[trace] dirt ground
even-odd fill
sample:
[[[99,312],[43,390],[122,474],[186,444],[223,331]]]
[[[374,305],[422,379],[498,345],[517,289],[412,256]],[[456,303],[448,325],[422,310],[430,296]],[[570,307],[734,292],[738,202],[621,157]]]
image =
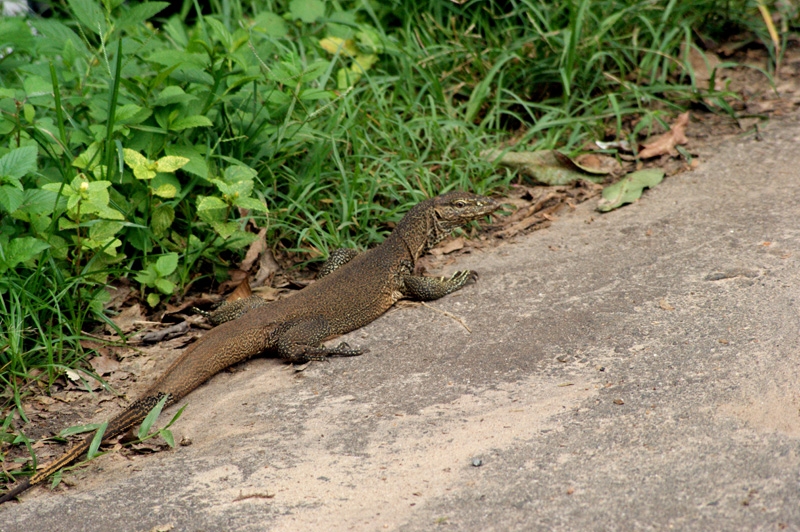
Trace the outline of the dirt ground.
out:
[[[796,311],[781,324],[779,309],[754,318],[764,300],[795,297],[797,234],[788,221],[800,211],[777,207],[796,194],[797,182],[781,176],[797,168],[790,146],[797,138],[796,109],[800,102],[800,55],[793,50],[785,58],[774,91],[756,69],[741,67],[730,72],[729,88],[741,96],[739,121],[693,108],[687,149],[699,163],[692,172],[686,159],[665,156],[659,163],[671,177],[637,204],[603,217],[591,211],[593,188],[567,187],[529,214],[539,218],[518,233],[497,235],[509,226],[501,221],[473,241],[451,240],[424,264],[432,272],[474,266],[482,275],[477,285],[448,299],[449,316],[424,308],[395,310],[373,327],[351,334],[353,345],[369,344],[377,360],[313,365],[301,373],[267,358],[238,365],[188,397],[192,407],[175,427],[181,447],[152,457],[137,456],[167,449],[162,440],[100,458],[85,469],[69,475],[51,495],[35,489],[23,505],[0,507],[0,530],[22,530],[32,514],[26,508],[44,498],[43,513],[58,513],[62,498],[84,503],[101,492],[123,497],[130,487],[153,510],[145,471],[160,467],[179,478],[192,470],[162,507],[130,530],[172,524],[177,530],[225,529],[225,523],[256,526],[233,516],[238,506],[269,505],[258,512],[276,530],[331,525],[331,529],[390,528],[425,529],[425,522],[467,529],[484,522],[479,509],[497,518],[497,530],[533,523],[554,529],[584,522],[577,515],[591,503],[605,503],[588,514],[607,524],[614,515],[628,528],[662,528],[651,523],[689,527],[762,523],[764,529],[800,527],[798,514],[779,503],[798,494],[778,467],[796,467],[800,432],[796,336],[786,330],[798,321]],[[93,392],[87,392],[79,374],[59,380],[51,394],[28,397],[26,434],[34,440],[69,426],[107,419],[150,384],[202,329],[196,326],[187,333],[154,346],[102,347],[92,366],[121,396],[116,396],[89,379]],[[451,316],[468,316],[506,291],[526,293],[517,313],[503,317],[516,339],[484,313],[467,319],[472,333]],[[543,253],[572,255],[581,239],[594,240],[593,253],[577,254],[599,266],[571,272]],[[510,192],[510,203],[525,210],[553,191],[521,181]],[[627,262],[619,255],[637,251],[611,237],[660,242],[656,258]],[[680,518],[693,503],[681,502],[680,480],[692,495],[705,488],[707,496],[694,521]],[[680,351],[672,368],[657,359],[678,346],[687,329],[701,339],[696,350]],[[642,494],[674,497],[666,517],[650,505],[636,508]],[[663,262],[696,261],[690,276],[658,272]],[[60,453],[64,447],[48,440],[34,444],[40,462]],[[532,361],[511,361],[525,342],[544,343]],[[240,456],[255,455],[258,468],[244,459],[217,456],[216,452],[241,440]],[[528,487],[549,479],[554,487],[542,498],[520,494]],[[731,441],[724,449],[700,418],[706,414]],[[180,499],[202,506],[202,520],[192,524]],[[764,445],[775,461],[764,465],[747,453]],[[9,471],[22,466],[23,450],[16,450],[2,466]],[[513,503],[504,522],[485,505]],[[730,483],[740,494],[694,477],[698,473]],[[742,467],[715,473],[714,467],[724,467],[723,455]],[[744,149],[764,163],[760,166],[737,155]],[[603,499],[601,475],[615,488]],[[651,434],[675,438],[668,449]],[[600,464],[590,458],[610,453],[618,456]],[[641,484],[626,484],[625,466]],[[735,220],[734,211],[752,217],[752,223]],[[578,324],[573,331],[560,322],[566,316]],[[671,386],[676,393],[662,399],[657,392]],[[748,182],[740,173],[768,173]],[[411,360],[386,360],[400,350]],[[763,521],[742,515],[758,508]],[[548,285],[543,294],[530,284],[533,280]],[[638,372],[627,377],[627,355]],[[553,508],[560,504],[574,512],[565,516]],[[350,376],[365,389],[347,388]],[[744,60],[763,61],[756,50]],[[619,306],[605,309],[605,295]],[[729,225],[746,236],[727,235]],[[616,262],[603,258],[608,245]],[[544,501],[545,507],[533,512],[534,501]],[[294,449],[312,449],[310,459]],[[153,493],[168,496],[167,484]],[[492,476],[482,472],[494,462]],[[454,519],[451,506],[463,511]],[[626,312],[642,313],[635,321]]]

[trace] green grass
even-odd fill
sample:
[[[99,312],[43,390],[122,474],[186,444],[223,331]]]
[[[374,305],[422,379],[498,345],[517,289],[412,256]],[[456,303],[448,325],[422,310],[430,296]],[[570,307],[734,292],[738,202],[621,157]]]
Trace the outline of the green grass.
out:
[[[20,414],[25,385],[35,374],[48,385],[67,367],[82,363],[86,355],[79,344],[83,332],[104,320],[102,286],[113,278],[153,270],[160,257],[178,256],[177,269],[158,273],[166,283],[141,285],[156,303],[181,294],[187,286],[221,279],[255,236],[244,228],[248,218],[268,228],[268,243],[306,260],[320,260],[334,247],[368,247],[382,240],[394,222],[415,202],[455,187],[485,193],[504,190],[513,176],[480,158],[481,151],[513,136],[528,149],[559,148],[574,152],[588,140],[611,137],[637,139],[687,106],[709,102],[730,111],[723,94],[700,90],[681,50],[737,32],[748,33],[780,59],[753,1],[477,1],[387,2],[211,1],[209,14],[199,16],[197,2],[184,0],[178,15],[161,19],[155,4],[71,0],[56,4],[55,18],[29,21],[44,38],[34,37],[26,21],[9,18],[0,22],[0,106],[0,158],[0,202],[0,384],[5,404]],[[189,160],[179,170],[144,179],[123,162],[123,149],[133,150],[151,162],[181,155]],[[360,55],[373,61],[359,77],[344,73],[354,62],[342,49],[333,54],[319,44],[326,37],[353,39]],[[783,4],[768,4],[770,10],[789,9]],[[784,45],[791,23],[781,33]]]

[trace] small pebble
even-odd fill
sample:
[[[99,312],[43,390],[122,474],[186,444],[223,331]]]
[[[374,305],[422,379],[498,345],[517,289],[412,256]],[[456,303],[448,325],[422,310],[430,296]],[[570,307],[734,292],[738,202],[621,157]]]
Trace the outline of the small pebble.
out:
[[[483,465],[482,459],[478,458],[474,458],[472,461],[472,465],[475,467],[479,467]]]

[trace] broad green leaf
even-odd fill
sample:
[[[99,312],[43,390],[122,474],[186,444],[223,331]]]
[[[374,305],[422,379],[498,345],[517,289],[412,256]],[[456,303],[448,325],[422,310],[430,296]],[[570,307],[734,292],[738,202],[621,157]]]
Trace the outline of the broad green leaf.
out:
[[[204,196],[200,197],[198,202],[197,207],[198,212],[208,211],[227,208],[227,204],[220,199],[214,196]]]
[[[330,65],[328,61],[322,60],[318,60],[311,64],[306,67],[301,76],[300,81],[303,83],[307,83],[316,79],[322,76],[326,72]]]
[[[136,281],[146,286],[153,286],[157,278],[157,274],[152,266],[145,270],[138,272],[134,277]]]
[[[75,158],[72,164],[72,166],[82,169],[91,169],[100,162],[100,158],[98,154],[102,146],[100,142],[94,142],[89,145],[85,151]]]
[[[293,100],[293,96],[289,93],[278,90],[273,90],[275,91],[271,91],[267,97],[267,101],[272,104],[279,105],[287,105]]]
[[[2,250],[4,257],[4,262],[8,268],[13,268],[20,263],[26,262],[39,256],[41,252],[49,248],[50,244],[33,237],[22,237],[10,240],[7,245],[4,245]]]
[[[117,108],[115,115],[115,121],[118,122],[124,121],[134,116],[141,110],[140,106],[133,104],[127,104],[121,106]]]
[[[236,199],[233,203],[237,206],[246,209],[262,212],[268,212],[266,205],[261,201],[255,198],[249,197],[241,197]]]
[[[250,196],[254,187],[254,182],[251,180],[244,180],[226,184],[218,180],[214,180],[215,186],[216,184],[220,191],[231,199],[242,198]]]
[[[151,216],[150,224],[151,228],[156,236],[160,237],[164,236],[173,223],[175,216],[174,209],[171,205],[163,204],[154,209]]]
[[[89,448],[87,452],[87,458],[92,459],[96,455],[99,448],[102,442],[104,434],[108,426],[108,422],[103,422],[98,428],[92,440]]]
[[[151,292],[147,297],[147,302],[150,307],[154,307],[158,305],[160,301],[160,296],[155,293]],[[139,438],[141,439],[143,436]]]
[[[184,171],[196,175],[205,179],[208,179],[208,167],[204,156],[191,146],[167,146],[166,151],[167,155],[183,157],[187,158],[190,161],[181,169]]]
[[[138,124],[146,120],[153,112],[149,109],[132,104],[128,104],[118,108],[115,114],[115,125],[125,125]]]
[[[378,54],[384,52],[384,46],[383,41],[379,33],[373,28],[362,24],[361,29],[356,35],[358,42],[358,47],[364,52],[368,54]]]
[[[124,220],[125,218],[123,214],[119,211],[105,204],[95,204],[91,203],[89,205],[97,215],[103,218],[111,220]]]
[[[124,157],[124,161],[129,167],[134,168],[137,166],[144,166],[152,163],[145,157],[139,153],[133,150],[124,147],[123,151]]]
[[[218,234],[224,239],[228,239],[232,235],[237,232],[238,228],[238,224],[235,222],[228,222],[212,221],[211,225]]]
[[[168,2],[147,2],[134,5],[131,9],[120,18],[119,26],[123,28],[131,27],[139,25],[148,20],[170,5]]]
[[[0,188],[0,207],[9,214],[13,213],[19,209],[23,202],[24,192],[21,190],[15,187],[7,185],[2,185]]]
[[[199,115],[195,115],[176,120],[176,121],[171,124],[169,129],[175,131],[180,131],[186,129],[198,127],[210,127],[214,125],[207,117]]]
[[[39,76],[29,76],[24,78],[23,85],[26,95],[28,99],[40,97],[45,97],[49,100],[52,100],[53,96],[53,90],[51,82],[45,80]],[[32,103],[40,103],[35,101]]]
[[[0,158],[0,183],[4,180],[10,183],[22,191],[23,188],[19,179],[27,174],[36,170],[37,147],[34,145],[14,149]]]
[[[234,165],[225,169],[223,173],[226,183],[235,183],[243,181],[252,181],[257,176],[257,172],[253,169],[249,167],[241,165]]]
[[[172,173],[159,172],[156,176],[149,184],[151,191],[157,190],[161,188],[165,185],[170,185],[174,190],[176,195],[181,191],[181,184],[177,177]],[[163,191],[168,194],[168,189],[164,187]]]
[[[157,173],[154,168],[155,164],[144,156],[133,150],[124,147],[123,152],[124,162],[132,169],[136,178],[142,180],[146,180],[154,178]]]
[[[33,124],[35,121],[35,109],[33,105],[29,103],[25,103],[23,106],[23,114],[25,121],[29,124]]]
[[[172,73],[170,78],[180,83],[196,83],[205,85],[210,87],[214,85],[215,81],[214,76],[199,68],[187,66],[181,66]]]
[[[78,34],[63,23],[51,18],[46,18],[37,17],[35,18],[29,18],[28,22],[34,26],[41,36],[37,39],[38,45],[42,47],[39,52],[48,51],[64,55],[65,60],[73,61],[78,57],[85,57],[89,54],[86,45]]]
[[[154,178],[157,174],[157,172],[145,166],[138,166],[133,168],[134,175],[137,179],[142,180],[148,180]]]
[[[103,241],[115,235],[123,228],[123,224],[117,221],[99,220],[93,222],[89,230],[89,238],[98,241]]]
[[[301,75],[301,71],[299,69],[293,62],[285,61],[273,63],[267,75],[268,78],[279,83],[286,84],[295,84]]]
[[[605,187],[602,192],[602,198],[598,203],[597,210],[601,212],[607,212],[628,203],[632,203],[641,197],[644,188],[654,187],[662,181],[664,176],[664,171],[660,169],[649,169],[642,170],[629,174],[616,183]]]
[[[163,255],[156,260],[155,269],[158,274],[163,277],[170,275],[176,270],[178,263],[178,254],[173,252]]]
[[[12,47],[17,52],[24,52],[31,49],[35,43],[31,30],[26,24],[28,17],[13,17],[9,16],[0,18],[0,48]],[[22,4],[24,7],[28,4]]]
[[[233,42],[232,36],[222,22],[215,18],[210,16],[204,17],[205,22],[211,29],[211,33],[214,38],[222,44],[224,48],[230,50]]]
[[[174,292],[175,286],[172,282],[167,279],[161,278],[155,279],[155,287],[165,295],[170,295]]]
[[[162,90],[156,99],[154,105],[157,106],[164,106],[177,103],[182,104],[197,100],[197,97],[191,94],[186,94],[181,87],[175,85],[171,85]]]
[[[285,37],[288,33],[288,27],[283,18],[276,14],[271,12],[262,12],[255,17],[255,23],[253,27],[253,30],[264,33],[268,36],[276,38]]]
[[[294,19],[298,19],[305,23],[312,23],[325,16],[325,4],[320,0],[291,0],[289,4],[289,10]]]
[[[98,2],[91,0],[67,0],[68,5],[78,20],[89,29],[99,35],[103,35],[106,31],[106,27],[105,18]]]
[[[162,49],[148,56],[147,60],[161,64],[165,66],[170,66],[178,64],[182,64],[191,65],[202,69],[210,65],[210,57],[204,53],[192,53],[175,50],[168,50]]]
[[[174,198],[177,194],[177,190],[174,185],[170,184],[164,184],[153,190],[153,194],[159,197],[167,199]]]
[[[155,162],[155,171],[162,172],[173,173],[189,162],[188,158],[176,156],[166,156],[159,159]]]

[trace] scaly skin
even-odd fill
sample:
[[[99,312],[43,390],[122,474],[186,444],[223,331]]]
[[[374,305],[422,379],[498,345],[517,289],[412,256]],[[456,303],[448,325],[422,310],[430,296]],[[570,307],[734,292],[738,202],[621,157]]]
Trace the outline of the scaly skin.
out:
[[[328,356],[356,356],[362,352],[343,343],[336,347],[326,348],[321,344],[325,340],[357,329],[371,322],[385,312],[398,300],[406,297],[421,300],[434,300],[459,289],[473,276],[474,272],[458,272],[449,278],[429,278],[412,275],[418,258],[444,238],[452,229],[497,210],[499,204],[490,198],[459,192],[452,192],[420,203],[411,209],[382,244],[364,253],[337,252],[323,269],[324,276],[292,296],[268,304],[241,307],[241,315],[214,328],[183,353],[158,380],[142,396],[109,422],[104,435],[105,439],[115,438],[140,423],[165,394],[167,406],[175,403],[221,370],[261,353],[274,352],[290,362],[321,360]],[[14,498],[29,488],[40,483],[87,452],[94,435],[89,436],[1,497],[0,504]]]

